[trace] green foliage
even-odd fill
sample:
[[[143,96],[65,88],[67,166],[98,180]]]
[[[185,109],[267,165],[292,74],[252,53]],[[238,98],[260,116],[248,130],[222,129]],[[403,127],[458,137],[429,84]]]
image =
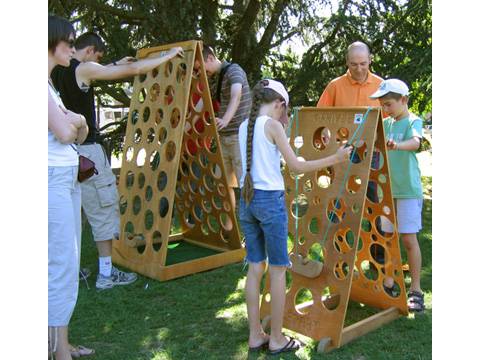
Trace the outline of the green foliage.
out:
[[[368,43],[374,56],[371,71],[384,78],[399,78],[405,81],[412,90],[410,106],[415,113],[431,112],[432,82],[431,68],[432,22],[431,23],[431,0],[409,0],[401,4],[397,1],[389,0],[363,0],[359,1],[344,1],[337,12],[323,22],[318,31],[319,42],[313,45],[305,54],[293,82],[289,83],[294,104],[314,105],[322,91],[330,80],[346,72],[345,57],[345,50],[350,43],[359,40]]]
[[[352,41],[361,40],[370,45],[374,57],[372,67],[373,72],[385,78],[397,77],[407,82],[412,91],[410,106],[413,111],[420,114],[431,111],[432,103],[431,47],[432,43],[432,0],[319,0],[270,0],[266,1],[250,0],[221,1],[217,0],[114,0],[106,2],[102,0],[49,0],[49,11],[72,21],[79,34],[85,31],[97,31],[107,43],[108,53],[104,55],[107,63],[128,55],[133,56],[139,48],[192,39],[202,39],[215,46],[220,58],[238,63],[245,69],[252,87],[260,78],[268,76],[278,79],[285,83],[290,94],[292,105],[314,105],[329,81],[345,73],[345,50]],[[129,99],[123,89],[133,84],[122,81],[96,82],[96,90],[103,102],[112,97],[129,107]],[[290,47],[281,47],[292,37],[300,38],[309,48],[302,58]],[[121,149],[121,143],[114,143],[113,149]]]

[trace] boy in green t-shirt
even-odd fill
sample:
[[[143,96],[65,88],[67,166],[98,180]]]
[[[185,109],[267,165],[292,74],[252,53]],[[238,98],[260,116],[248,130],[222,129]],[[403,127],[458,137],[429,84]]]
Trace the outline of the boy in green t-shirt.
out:
[[[403,81],[396,79],[389,79],[382,82],[378,90],[369,97],[374,99],[378,98],[384,111],[389,117],[384,120],[384,125],[387,144],[391,178],[392,192],[396,208],[398,231],[407,251],[408,261],[411,277],[410,290],[408,294],[408,309],[413,312],[420,312],[424,310],[424,296],[420,286],[421,253],[417,238],[417,232],[421,230],[421,223],[423,196],[420,171],[415,152],[419,149],[422,137],[422,120],[417,116],[409,112],[408,105],[408,97],[409,91],[408,87]],[[386,233],[393,233],[393,224],[382,216],[382,230]],[[394,283],[392,278],[386,278],[384,282],[385,291],[391,295]]]

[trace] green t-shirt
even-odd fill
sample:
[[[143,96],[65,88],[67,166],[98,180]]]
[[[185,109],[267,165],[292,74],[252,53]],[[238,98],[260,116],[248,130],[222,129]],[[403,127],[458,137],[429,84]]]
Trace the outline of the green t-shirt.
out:
[[[423,195],[420,171],[415,151],[395,150],[388,150],[388,156],[391,178],[392,193],[394,198],[422,198]],[[392,139],[398,143],[415,137],[422,138],[422,129],[423,123],[421,119],[412,113],[408,116],[397,121],[391,117],[384,119],[384,125],[386,141]]]

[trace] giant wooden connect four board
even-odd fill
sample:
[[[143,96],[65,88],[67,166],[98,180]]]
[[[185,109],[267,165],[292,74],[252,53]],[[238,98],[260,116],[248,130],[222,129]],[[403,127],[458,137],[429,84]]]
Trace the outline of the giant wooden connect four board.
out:
[[[201,50],[202,44],[196,40],[164,46],[142,49],[137,52],[137,58],[157,56],[175,46],[181,46],[184,50],[184,58],[177,57],[146,74],[135,78],[126,134],[119,187],[121,222],[121,239],[114,242],[113,261],[144,275],[161,280],[166,280],[214,268],[243,260],[244,254],[230,193],[227,182]],[[184,241],[220,252],[214,255],[175,264],[167,265],[168,243]],[[170,234],[174,207],[180,221],[181,233]],[[195,105],[199,99],[203,99],[203,110],[196,109]],[[199,69],[193,69],[196,62]]]
[[[289,210],[289,229],[290,237],[298,240],[290,256],[300,255],[304,262],[288,271],[291,283],[286,296],[284,327],[305,335],[319,341],[318,350],[323,352],[336,348],[408,312],[397,231],[388,237],[378,229],[379,217],[384,216],[395,224],[395,213],[391,191],[389,170],[382,119],[378,108],[374,108],[367,115],[362,132],[357,132],[356,156],[348,170],[348,162],[298,176],[298,184],[295,183],[295,176],[285,169],[286,203]],[[367,108],[358,107],[354,108],[301,108],[299,112],[298,127],[293,123],[290,139],[291,146],[297,148],[298,156],[308,160],[332,155],[341,143],[351,140]],[[384,310],[377,314],[344,328],[347,304],[351,300]],[[270,310],[269,283],[268,279],[262,300],[261,313],[264,325],[268,325]],[[394,277],[397,297],[392,297],[384,291],[383,282],[385,276]],[[370,180],[375,186],[377,196],[367,196],[367,185]],[[379,154],[379,162],[371,163],[373,151]]]

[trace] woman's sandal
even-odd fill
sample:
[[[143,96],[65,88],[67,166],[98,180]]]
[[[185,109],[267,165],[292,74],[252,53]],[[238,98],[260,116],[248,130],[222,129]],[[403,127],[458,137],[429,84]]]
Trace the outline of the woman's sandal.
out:
[[[301,345],[299,341],[291,337],[289,337],[287,336],[288,341],[286,345],[285,346],[281,348],[276,350],[271,350],[270,348],[269,353],[271,355],[276,355],[281,353],[295,351],[299,349]]]
[[[408,308],[410,312],[420,313],[424,311],[425,307],[424,302],[424,294],[420,292],[416,291],[410,291],[408,294]]]
[[[268,338],[267,340],[258,346],[254,347],[249,347],[249,351],[253,351],[251,352],[263,350],[268,348],[269,340]]]
[[[79,346],[71,346],[70,351],[72,358],[79,358],[83,356],[89,356],[95,354],[95,351],[96,350],[87,348],[81,345],[77,345]]]

